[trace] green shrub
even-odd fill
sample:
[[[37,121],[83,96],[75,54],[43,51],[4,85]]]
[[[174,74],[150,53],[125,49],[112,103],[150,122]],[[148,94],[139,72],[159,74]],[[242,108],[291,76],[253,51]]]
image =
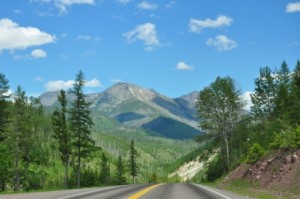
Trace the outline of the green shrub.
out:
[[[296,129],[288,128],[287,128],[283,130],[278,133],[274,133],[274,137],[273,141],[270,145],[271,148],[278,149],[292,149],[292,150],[296,149],[300,147],[300,127],[299,125]]]
[[[223,163],[220,157],[220,155],[217,155],[214,159],[214,160],[210,162],[207,168],[207,180],[208,182],[212,182],[218,179],[224,174],[224,170]]]
[[[249,152],[247,158],[246,162],[252,164],[259,160],[265,153],[265,151],[258,143],[254,143],[252,147],[251,147]]]

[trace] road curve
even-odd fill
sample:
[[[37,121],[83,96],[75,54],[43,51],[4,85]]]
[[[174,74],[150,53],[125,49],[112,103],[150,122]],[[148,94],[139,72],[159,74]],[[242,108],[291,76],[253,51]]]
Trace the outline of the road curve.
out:
[[[226,191],[214,189],[213,188],[196,184],[188,184],[173,183],[169,184],[163,184],[155,185],[151,184],[139,185],[131,185],[111,187],[102,188],[82,189],[71,190],[55,191],[44,192],[36,193],[14,194],[8,194],[0,195],[0,199],[197,199],[246,199],[246,197],[242,197]]]

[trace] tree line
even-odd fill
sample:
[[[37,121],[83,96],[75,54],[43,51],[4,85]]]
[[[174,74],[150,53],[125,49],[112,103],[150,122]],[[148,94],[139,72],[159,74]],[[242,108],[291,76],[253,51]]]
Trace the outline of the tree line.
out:
[[[134,145],[134,140],[130,141],[130,158],[126,163],[121,156],[114,162],[105,151],[95,145],[94,141],[91,137],[91,129],[93,122],[90,116],[90,103],[86,101],[86,97],[83,92],[85,81],[84,74],[80,70],[76,76],[74,85],[68,92],[61,90],[58,96],[58,105],[51,114],[46,114],[38,98],[27,97],[25,92],[20,85],[12,95],[8,95],[9,87],[9,83],[4,74],[0,74],[0,174],[0,191],[14,190],[14,191],[46,188],[53,187],[59,187],[63,185],[67,188],[87,186],[93,186],[101,184],[124,184],[128,183],[127,175],[131,175],[134,183],[138,172],[138,167],[136,162],[137,156],[137,151]],[[66,95],[69,94],[73,100],[69,103]],[[111,167],[114,171],[114,175],[111,177]],[[61,179],[63,175],[63,183]]]
[[[300,61],[298,60],[292,72],[284,60],[279,68],[272,70],[269,66],[260,68],[259,75],[254,81],[254,90],[251,96],[252,105],[249,112],[244,110],[245,102],[242,98],[240,90],[236,88],[234,80],[230,76],[222,77],[217,77],[215,81],[200,91],[196,105],[199,122],[199,126],[207,133],[197,137],[195,141],[207,143],[215,149],[211,151],[218,154],[217,158],[211,162],[208,168],[206,179],[210,181],[218,178],[242,162],[254,163],[262,156],[271,151],[280,149],[289,150],[294,150],[300,147]]]

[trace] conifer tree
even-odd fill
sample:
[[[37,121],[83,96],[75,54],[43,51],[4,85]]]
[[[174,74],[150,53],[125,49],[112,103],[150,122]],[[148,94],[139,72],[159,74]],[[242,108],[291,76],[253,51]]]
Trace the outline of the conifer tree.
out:
[[[76,151],[75,150],[77,161],[77,166],[76,170],[77,174],[77,187],[80,188],[80,181],[81,163],[81,159],[85,157],[90,153],[92,148],[93,148],[94,144],[93,140],[91,138],[91,131],[90,129],[93,124],[92,120],[90,116],[90,111],[89,109],[90,103],[87,102],[85,98],[86,97],[83,92],[83,88],[85,81],[84,74],[80,70],[76,77],[75,82],[72,89],[71,88],[70,93],[74,98],[70,111],[70,126],[74,139],[73,143]]]
[[[0,142],[4,140],[5,136],[5,129],[7,128],[8,120],[8,113],[7,109],[8,105],[7,98],[10,96],[7,96],[7,93],[9,88],[8,84],[8,80],[6,79],[5,75],[0,73],[0,110]]]
[[[103,184],[109,184],[110,182],[110,169],[107,157],[106,156],[103,152],[102,154],[101,159],[101,165],[100,178],[100,182]]]
[[[294,126],[295,126],[300,124],[300,60],[298,60],[296,65],[292,74],[291,87],[291,91],[289,99],[289,108],[288,113],[289,111],[289,117],[290,123]]]
[[[117,166],[116,164],[117,167],[115,179],[116,180],[116,184],[121,185],[126,183],[125,170],[123,161],[121,156],[119,155],[117,162]]]
[[[58,142],[61,159],[65,167],[65,186],[67,189],[69,185],[68,180],[69,167],[71,152],[72,154],[72,139],[70,131],[67,124],[67,115],[66,117],[67,111],[67,103],[66,94],[64,90],[61,90],[58,99],[60,105],[60,109],[56,109],[53,113],[52,117],[52,121],[54,133],[54,137]]]
[[[31,138],[30,113],[28,110],[27,98],[24,92],[20,86],[18,86],[13,98],[14,98],[14,103],[12,108],[11,121],[11,125],[10,142],[13,147],[14,167],[14,190],[17,191],[20,189],[21,166],[22,160],[24,159],[26,160],[28,150],[27,150],[31,143]]]
[[[131,139],[130,150],[130,154],[129,165],[130,175],[132,176],[133,182],[134,184],[135,182],[135,177],[137,176],[138,172],[138,166],[136,161],[137,155],[137,151],[134,145],[134,141],[132,140]]]

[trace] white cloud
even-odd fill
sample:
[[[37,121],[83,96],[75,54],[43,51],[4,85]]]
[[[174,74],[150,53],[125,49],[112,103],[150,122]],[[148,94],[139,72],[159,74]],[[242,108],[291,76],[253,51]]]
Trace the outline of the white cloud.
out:
[[[67,5],[69,6],[75,4],[88,4],[92,5],[95,4],[95,0],[58,0],[57,2],[61,3],[63,5]]]
[[[101,41],[101,38],[99,37],[94,37],[90,35],[78,35],[76,39],[77,40],[88,41],[92,41],[96,42],[96,43]]]
[[[38,82],[43,82],[44,80],[42,77],[38,76],[33,79]]]
[[[97,79],[95,78],[89,81],[86,81],[85,86],[88,87],[101,87],[101,82]]]
[[[178,70],[191,70],[195,69],[191,66],[182,61],[181,61],[177,63],[176,68]]]
[[[127,5],[131,0],[117,0],[117,2],[123,5]]]
[[[296,2],[294,3],[288,3],[286,7],[286,11],[287,13],[291,13],[295,12],[300,11],[300,2]]]
[[[61,80],[56,80],[58,81],[50,81],[48,82],[44,85],[47,91],[54,91],[63,89],[66,90],[72,88],[75,81],[73,80],[69,80],[65,81]],[[85,82],[85,87],[101,87],[101,82],[95,78],[93,79]]]
[[[60,13],[60,15],[67,14],[68,12],[68,7],[71,7],[73,5],[78,4],[76,5],[83,4],[94,5],[96,0],[30,0],[31,4],[33,2],[45,3],[54,5],[59,11]],[[47,13],[47,17],[49,14],[50,13]],[[40,14],[44,15],[43,13]],[[52,15],[51,12],[50,14]]]
[[[17,9],[15,10],[14,11],[15,14],[20,14],[21,12],[22,11]]]
[[[147,1],[143,1],[141,2],[136,6],[140,9],[149,10],[153,10],[157,9],[158,6],[155,4],[151,3]]]
[[[190,31],[195,33],[199,33],[205,28],[216,28],[220,27],[229,26],[232,24],[233,20],[233,19],[224,15],[219,15],[216,20],[211,20],[213,19],[208,18],[204,20],[202,20],[191,18],[189,23],[189,27]]]
[[[40,49],[36,49],[31,52],[31,56],[34,58],[46,58],[47,56],[47,54],[44,50]]]
[[[174,0],[172,0],[168,2],[165,6],[165,7],[169,9],[173,7],[175,4],[176,6],[176,1]]]
[[[20,26],[16,23],[9,19],[0,19],[0,51],[5,50],[25,49],[32,46],[37,46],[49,43],[55,42],[56,39],[55,36],[49,34],[45,32],[43,32],[37,28],[33,27],[22,27]]]
[[[92,36],[88,35],[78,35],[76,39],[77,40],[79,40],[88,41],[92,39]]]
[[[244,107],[246,110],[250,110],[250,107],[254,105],[253,104],[251,100],[251,94],[254,92],[247,91],[243,93],[241,97],[242,97],[242,98],[246,103]]]
[[[211,38],[209,38],[206,42],[207,45],[210,46],[214,46],[216,50],[221,52],[223,51],[227,51],[233,49],[237,47],[237,43],[233,40],[229,39],[226,35],[218,35],[215,39]]]
[[[151,50],[155,49],[155,47],[160,45],[160,44],[156,31],[156,27],[154,24],[150,23],[146,23],[137,26],[132,30],[123,34],[123,35],[127,40],[129,42],[134,42],[138,40],[139,40],[143,41],[145,46],[145,50]]]
[[[115,79],[110,79],[110,82],[115,83],[123,82],[122,81],[122,80],[117,78]]]

